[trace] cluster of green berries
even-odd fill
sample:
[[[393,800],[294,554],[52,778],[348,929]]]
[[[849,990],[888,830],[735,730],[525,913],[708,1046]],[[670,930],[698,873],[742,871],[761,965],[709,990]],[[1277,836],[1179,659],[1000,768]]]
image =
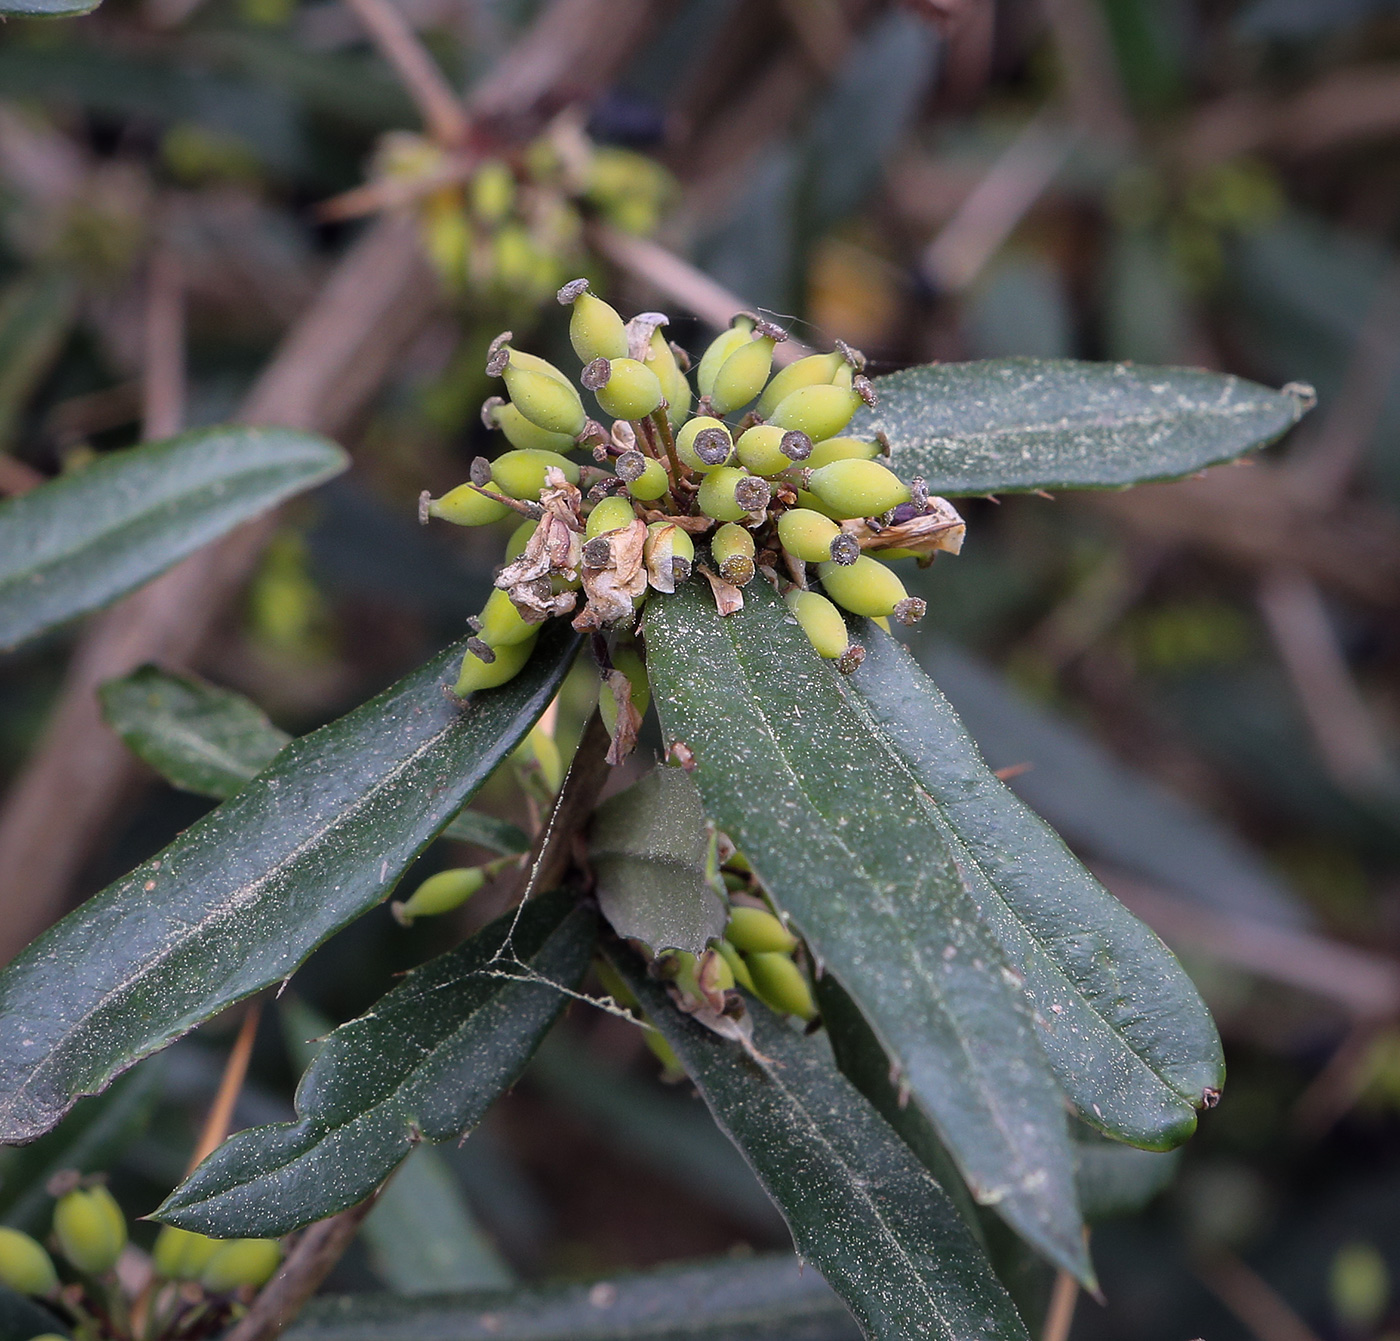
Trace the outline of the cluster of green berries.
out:
[[[595,145],[567,118],[512,158],[489,158],[476,164],[465,181],[455,171],[451,153],[422,135],[399,131],[383,137],[372,170],[379,180],[405,183],[443,181],[419,199],[418,215],[425,251],[449,290],[513,299],[532,306],[547,298],[581,256],[584,214],[595,215],[627,231],[644,234],[653,231],[674,188],[669,174],[654,161],[626,149]]]
[[[799,951],[799,941],[758,898],[741,896],[746,901],[732,903],[724,937],[701,956],[674,955],[676,981],[682,992],[697,992],[708,997],[738,987],[745,989],[777,1013],[791,1015],[809,1023],[818,1013],[808,979],[794,954]]]
[[[57,1175],[49,1186],[59,1193],[54,1207],[49,1247],[19,1230],[0,1226],[0,1283],[16,1292],[43,1300],[70,1319],[74,1336],[89,1341],[131,1333],[132,1302],[124,1297],[115,1269],[128,1244],[127,1222],[114,1198],[103,1184],[68,1173]],[[162,1227],[151,1255],[154,1289],[144,1301],[147,1336],[204,1335],[225,1325],[244,1297],[270,1279],[282,1261],[279,1243],[262,1239],[219,1240],[171,1227]],[[62,1280],[49,1248],[70,1268]]]
[[[483,421],[504,434],[510,448],[492,460],[476,458],[469,481],[436,499],[423,494],[419,516],[472,526],[521,517],[463,663],[455,691],[462,696],[507,682],[525,665],[544,620],[572,612],[575,629],[626,635],[650,591],[669,593],[699,570],[709,582],[724,615],[743,606],[742,589],[760,574],[785,592],[793,615],[817,651],[847,672],[860,663],[864,650],[850,642],[842,612],[913,623],[925,607],[877,555],[930,561],[936,551],[958,552],[964,525],[947,501],[930,497],[920,481],[904,482],[879,460],[882,445],[845,434],[857,409],[876,398],[859,353],[846,346],[801,358],[774,372],[774,353],[785,333],[757,317],[742,315],[706,349],[691,375],[689,356],[664,338],[664,315],[647,312],[627,322],[581,279],[561,287],[557,299],[572,310],[568,335],[582,366],[578,387],[555,365],[513,347],[509,331],[492,343],[486,371],[504,381],[508,398],[492,397],[483,408]],[[609,423],[589,415],[580,387]],[[592,464],[570,458],[579,449],[591,449]]]

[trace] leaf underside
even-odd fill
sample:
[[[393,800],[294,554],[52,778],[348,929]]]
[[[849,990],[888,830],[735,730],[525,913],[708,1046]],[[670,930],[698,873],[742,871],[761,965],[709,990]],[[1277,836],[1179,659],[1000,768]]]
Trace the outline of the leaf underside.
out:
[[[666,740],[688,745],[707,812],[736,842],[823,965],[850,993],[899,1069],[903,1082],[931,1118],[978,1200],[991,1205],[1041,1252],[1085,1278],[1090,1276],[1076,1208],[1063,1100],[1038,1041],[1019,983],[982,917],[968,883],[901,766],[766,584],[752,584],[743,610],[722,620],[694,585],[647,606],[648,667]]]
[[[891,446],[891,466],[904,480],[922,476],[935,495],[978,495],[1058,489],[1108,488],[1178,478],[1275,442],[1312,406],[1311,392],[1301,387],[1277,391],[1236,377],[1202,370],[1056,359],[1007,358],[920,366],[873,379],[880,399],[873,409],[861,409],[847,431],[863,438],[882,433]]]
[[[78,0],[77,4],[69,0],[0,0],[0,16],[47,18],[77,17],[91,12],[97,8],[102,0]]]
[[[213,1153],[155,1212],[155,1218],[182,1228],[222,1236],[278,1236],[362,1201],[423,1141],[435,1143],[460,1136],[477,1124],[491,1103],[516,1079],[584,973],[592,951],[597,919],[566,891],[555,891],[503,916],[466,943],[411,972],[366,1014],[332,1032],[303,1078],[296,1096],[298,1121],[244,1129]]]
[[[741,1151],[787,1221],[800,1255],[819,1269],[871,1338],[940,1337],[1024,1339],[1027,1335],[1015,1308],[954,1204],[894,1132],[836,1068],[825,1038],[801,1036],[760,1005],[750,1002],[755,1056],[684,1016],[626,950],[612,953],[650,1018],[677,1053],[719,1123]]]
[[[0,647],[9,647],[76,616],[106,605],[266,509],[341,472],[349,461],[344,452],[330,440],[295,430],[233,426],[202,431],[101,455],[88,466],[0,503]]]
[[[446,696],[466,643],[458,643],[350,714],[286,746],[269,768],[147,862],[91,899],[26,949],[0,976],[0,1141],[28,1141],[55,1124],[79,1096],[100,1091],[125,1068],[241,998],[284,979],[327,937],[386,898],[406,868],[526,735],[559,688],[580,642],[578,636],[562,627],[547,629],[526,668],[508,686],[478,694],[463,708]]]

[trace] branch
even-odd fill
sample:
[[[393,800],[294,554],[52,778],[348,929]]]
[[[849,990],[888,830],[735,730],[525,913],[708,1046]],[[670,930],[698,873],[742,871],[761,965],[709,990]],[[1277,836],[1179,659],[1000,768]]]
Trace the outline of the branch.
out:
[[[144,365],[142,375],[142,438],[147,441],[160,440],[177,434],[183,426],[186,383],[185,366],[185,305],[183,275],[179,260],[167,247],[161,246],[154,251],[149,261],[144,331]]]

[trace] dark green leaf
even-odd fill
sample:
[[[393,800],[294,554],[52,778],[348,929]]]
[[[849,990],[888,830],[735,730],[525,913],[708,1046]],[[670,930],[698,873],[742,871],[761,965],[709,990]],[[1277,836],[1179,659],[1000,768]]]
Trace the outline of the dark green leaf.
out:
[[[678,1012],[661,986],[645,976],[636,960],[625,950],[613,955],[652,1021],[675,1050],[718,1121],[741,1151],[786,1219],[800,1255],[819,1269],[871,1338],[900,1338],[931,1334],[954,1338],[1023,1338],[1026,1334],[1015,1309],[953,1203],[900,1139],[836,1068],[825,1038],[801,1036],[760,1005],[752,1004],[753,1052],[705,1028]]]
[[[70,618],[105,605],[256,514],[339,473],[348,462],[344,452],[326,439],[292,430],[234,426],[191,433],[166,441],[104,454],[84,468],[0,504],[0,647],[8,647]]]
[[[677,948],[697,954],[723,933],[726,917],[725,906],[706,878],[706,861],[709,842],[699,795],[689,776],[679,769],[660,767],[603,804],[596,813],[589,845],[590,863],[597,878],[597,895],[602,912],[620,937],[639,939],[655,952]]]
[[[154,1214],[163,1221],[218,1236],[276,1236],[359,1203],[422,1141],[440,1142],[460,1135],[478,1122],[491,1103],[515,1080],[584,972],[592,951],[596,920],[566,891],[556,891],[502,917],[462,946],[413,971],[366,1015],[337,1029],[323,1045],[297,1090],[297,1122],[250,1128],[236,1134],[200,1166]]]
[[[99,692],[103,716],[134,753],[174,785],[186,791],[219,799],[227,798],[268,765],[291,737],[272,724],[258,706],[243,696],[192,677],[174,675],[149,664],[120,679],[105,683]]]
[[[789,1254],[694,1264],[608,1278],[509,1291],[491,1291],[419,1301],[374,1294],[315,1299],[285,1334],[287,1341],[856,1341],[860,1333],[847,1311],[814,1270],[803,1271]]]
[[[1274,442],[1312,406],[1309,392],[1275,391],[1233,376],[1198,370],[1027,358],[919,366],[874,379],[880,403],[857,414],[849,431],[861,437],[883,432],[892,447],[892,467],[905,479],[923,476],[933,494],[952,495],[1111,487],[1184,476]]]
[[[272,724],[259,707],[246,697],[203,681],[145,666],[128,676],[105,684],[99,692],[105,719],[136,754],[177,788],[223,800],[268,766],[291,737]],[[527,850],[530,841],[516,825],[465,809],[448,824],[441,836],[509,855]]]
[[[1141,1150],[1100,1137],[1086,1129],[1073,1142],[1076,1164],[1076,1182],[1085,1219],[1092,1222],[1134,1214],[1141,1210],[1171,1182],[1178,1164],[1179,1152],[1157,1152]]]
[[[76,303],[76,289],[70,277],[58,271],[31,271],[12,281],[0,297],[0,450],[8,445],[31,393],[50,367],[70,327]],[[7,6],[0,2],[0,13],[6,12]]]
[[[0,1341],[29,1341],[33,1338],[50,1332],[68,1336],[67,1328],[58,1318],[36,1302],[18,1294],[0,1284]]]
[[[1090,875],[1049,827],[993,775],[947,702],[905,649],[874,625],[862,620],[856,636],[866,649],[866,659],[849,680],[855,696],[918,784],[1011,965],[1024,980],[1040,1039],[1058,1079],[1086,1121],[1123,1140],[1157,1149],[1179,1144],[1195,1129],[1195,1107],[1215,1098],[1223,1081],[1223,1054],[1208,1012],[1170,950]]]
[[[0,1141],[28,1140],[51,1127],[80,1095],[97,1092],[131,1064],[238,1000],[285,978],[326,938],[385,898],[413,859],[521,741],[559,688],[580,640],[566,628],[550,628],[521,675],[499,690],[482,692],[463,708],[446,696],[466,644],[455,644],[387,691],[335,722],[286,746],[269,768],[152,859],[90,900],[30,946],[0,976]]]
[[[1088,1276],[1072,1179],[1062,1097],[1037,1040],[1017,977],[1010,969],[921,796],[832,669],[819,659],[775,592],[753,583],[742,611],[723,619],[695,585],[647,605],[648,666],[665,737],[689,745],[707,813],[734,839],[823,964],[850,993],[890,1054],[914,1099],[925,1107],[980,1203],[990,1204],[1047,1256]]]
[[[56,18],[75,17],[92,12],[100,4],[100,0],[59,0],[0,0],[0,15],[23,17]]]

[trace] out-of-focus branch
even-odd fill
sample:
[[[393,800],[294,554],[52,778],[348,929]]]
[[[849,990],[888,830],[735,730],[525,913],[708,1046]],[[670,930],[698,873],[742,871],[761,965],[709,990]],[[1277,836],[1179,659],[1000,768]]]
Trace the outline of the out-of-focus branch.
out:
[[[1068,1341],[1079,1291],[1078,1281],[1069,1273],[1061,1269],[1056,1276],[1049,1307],[1041,1334],[1041,1341]]]
[[[149,262],[144,332],[144,366],[142,376],[142,437],[149,442],[179,433],[184,421],[185,379],[185,308],[183,278],[179,260],[166,247],[158,247]]]
[[[1319,1341],[1318,1336],[1271,1286],[1234,1254],[1224,1249],[1219,1249],[1196,1267],[1198,1277],[1258,1341]]]
[[[1083,132],[1117,145],[1127,145],[1133,140],[1135,131],[1117,69],[1112,44],[1101,8],[1092,0],[1043,0],[1043,6],[1063,68],[1068,101],[1074,121]]]
[[[261,1002],[255,999],[246,1009],[223,1071],[218,1088],[186,1171],[186,1177],[222,1143],[228,1134],[237,1100],[246,1076],[261,1015]]]

